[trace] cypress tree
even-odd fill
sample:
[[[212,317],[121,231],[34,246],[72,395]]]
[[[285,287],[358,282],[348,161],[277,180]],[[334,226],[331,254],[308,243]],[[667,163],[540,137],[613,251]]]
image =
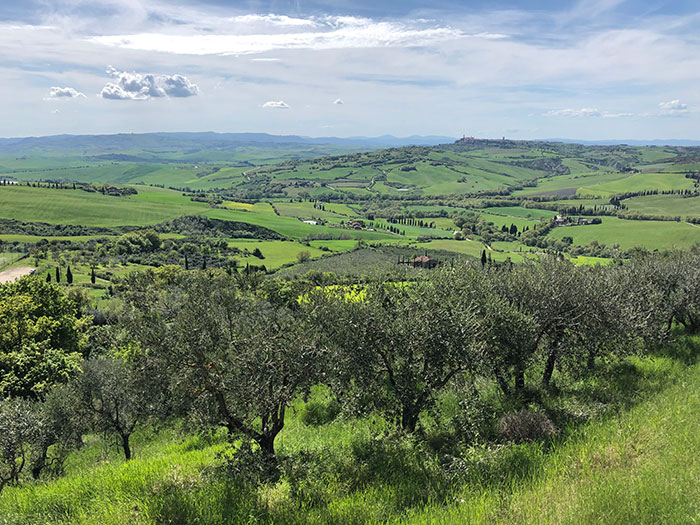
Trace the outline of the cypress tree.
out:
[[[485,250],[482,250],[481,259],[481,263],[483,268],[486,265],[487,259]]]
[[[73,276],[69,265],[67,268],[66,275],[66,279],[68,284],[72,284],[73,280]]]
[[[47,282],[51,282],[51,275],[50,270],[47,274],[46,281]]]
[[[55,270],[55,274],[56,282],[59,283],[60,283],[60,271],[59,267],[56,267]]]
[[[96,280],[95,270],[96,269],[92,268],[91,275],[91,283],[94,284],[95,284]]]

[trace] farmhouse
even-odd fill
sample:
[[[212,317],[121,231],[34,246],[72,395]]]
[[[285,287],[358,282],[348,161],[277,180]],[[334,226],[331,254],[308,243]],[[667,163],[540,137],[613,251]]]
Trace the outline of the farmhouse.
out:
[[[409,263],[415,268],[422,268],[431,269],[435,268],[438,264],[438,260],[430,257],[426,255],[422,255],[410,260]]]
[[[553,226],[571,226],[592,224],[593,222],[589,219],[581,217],[569,217],[561,215],[557,215],[553,220]]]

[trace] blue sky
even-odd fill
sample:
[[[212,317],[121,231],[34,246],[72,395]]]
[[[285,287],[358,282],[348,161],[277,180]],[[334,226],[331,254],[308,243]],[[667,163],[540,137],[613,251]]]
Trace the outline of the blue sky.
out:
[[[194,2],[158,0],[3,0],[0,12],[0,136],[165,131],[261,132],[315,136],[437,135],[524,138],[635,139],[700,138],[700,6],[695,2],[596,0],[557,2],[545,0],[478,2],[439,1],[316,1],[292,0],[236,2],[216,0]]]

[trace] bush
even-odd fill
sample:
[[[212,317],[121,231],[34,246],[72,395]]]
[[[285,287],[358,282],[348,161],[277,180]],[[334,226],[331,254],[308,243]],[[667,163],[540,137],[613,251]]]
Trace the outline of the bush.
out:
[[[324,401],[318,400],[309,400],[302,409],[300,414],[300,418],[303,424],[310,426],[320,426],[331,422],[337,417],[340,412],[340,404],[335,400]]]
[[[530,409],[522,409],[516,412],[510,412],[501,417],[498,423],[498,429],[500,434],[509,441],[518,442],[530,441],[553,436],[558,432],[557,428],[547,415],[541,412]]]

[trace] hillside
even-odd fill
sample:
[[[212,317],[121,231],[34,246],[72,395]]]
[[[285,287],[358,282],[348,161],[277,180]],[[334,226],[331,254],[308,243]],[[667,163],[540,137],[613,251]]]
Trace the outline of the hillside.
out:
[[[698,489],[700,438],[694,425],[700,416],[700,366],[695,363],[698,341],[687,341],[654,358],[631,359],[610,369],[605,382],[579,384],[577,394],[579,402],[589,396],[591,408],[613,400],[620,410],[567,430],[551,443],[539,441],[503,446],[489,452],[476,447],[465,457],[471,457],[467,482],[429,487],[418,485],[432,478],[407,447],[380,460],[376,442],[367,437],[377,424],[367,420],[353,423],[339,420],[317,426],[304,419],[316,400],[297,402],[280,439],[282,452],[293,454],[305,449],[323,450],[333,468],[342,468],[342,454],[351,454],[344,476],[327,485],[309,484],[293,488],[283,483],[264,486],[252,495],[239,485],[219,479],[220,454],[226,443],[222,435],[181,434],[175,429],[161,430],[160,434],[139,433],[134,440],[137,457],[126,463],[111,442],[97,435],[86,437],[84,447],[67,458],[65,475],[59,479],[6,488],[0,499],[0,514],[4,523],[36,525],[61,522],[106,524],[181,522],[207,524],[239,522],[262,523],[359,523],[382,520],[391,523],[620,523],[691,523],[700,511],[700,493]],[[294,489],[310,499],[298,502]],[[378,471],[389,461],[390,471]],[[456,472],[455,479],[463,479],[464,473]]]

